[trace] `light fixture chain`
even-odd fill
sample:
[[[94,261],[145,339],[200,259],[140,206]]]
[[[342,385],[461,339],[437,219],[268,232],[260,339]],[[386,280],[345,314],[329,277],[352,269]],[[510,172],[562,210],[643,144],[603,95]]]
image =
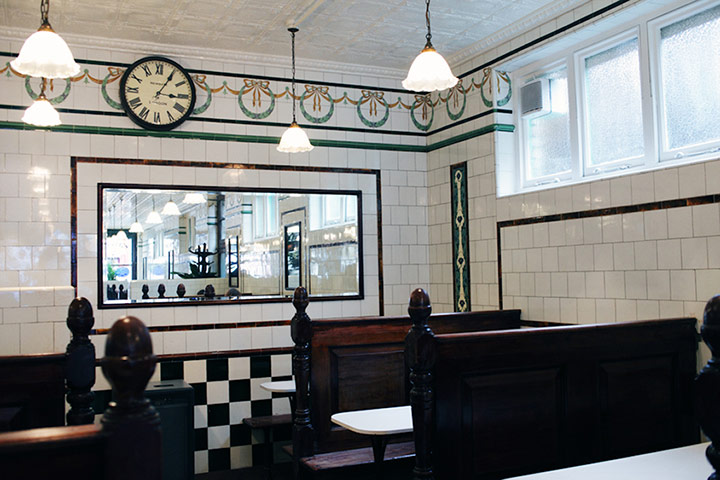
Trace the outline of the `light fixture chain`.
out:
[[[292,42],[292,93],[293,99],[292,97],[293,105],[293,123],[296,123],[296,91],[295,78],[296,74],[295,61],[295,31],[291,31]]]
[[[427,31],[426,38],[427,42],[426,44],[426,48],[431,47],[432,47],[431,40],[432,35],[431,34],[430,18],[429,11],[430,0],[426,0],[426,19]]]
[[[49,0],[41,0],[41,20],[43,25],[49,23],[48,19],[49,9]]]

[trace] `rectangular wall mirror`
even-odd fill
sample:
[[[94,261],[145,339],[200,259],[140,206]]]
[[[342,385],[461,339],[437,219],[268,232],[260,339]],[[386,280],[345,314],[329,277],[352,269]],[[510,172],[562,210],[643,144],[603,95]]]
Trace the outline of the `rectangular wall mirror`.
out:
[[[208,188],[196,187],[98,184],[98,288],[99,308],[121,308],[160,305],[192,305],[218,303],[287,301],[297,286],[305,286],[310,296],[324,300],[363,299],[362,228],[361,191]]]

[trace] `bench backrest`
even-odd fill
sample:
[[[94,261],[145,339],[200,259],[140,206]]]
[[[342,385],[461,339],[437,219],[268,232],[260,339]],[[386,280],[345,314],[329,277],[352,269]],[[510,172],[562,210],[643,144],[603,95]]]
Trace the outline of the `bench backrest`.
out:
[[[417,451],[419,462],[426,462],[431,449],[433,468],[438,479],[498,478],[599,461],[691,444],[699,441],[699,431],[693,415],[692,384],[696,369],[697,338],[694,318],[599,325],[556,327],[500,332],[436,335],[429,355],[434,356],[434,412],[427,416],[420,402],[413,406],[424,415],[414,416],[417,420],[434,420],[434,430],[417,423],[414,431],[433,438]]]
[[[106,354],[102,361],[103,371],[113,389],[113,401],[103,417],[101,425],[88,425],[31,429],[0,434],[0,477],[45,480],[49,478],[57,478],[122,480],[131,479],[160,480],[162,456],[160,422],[159,415],[144,396],[144,390],[156,366],[156,358],[153,354],[149,331],[141,321],[133,317],[124,317],[114,324],[107,337]]]
[[[315,453],[319,452],[344,449],[357,445],[358,440],[364,444],[368,441],[331,423],[330,418],[332,414],[339,412],[409,404],[409,393],[408,373],[404,358],[404,340],[409,328],[409,316],[391,317],[370,317],[323,319],[311,321],[310,381],[309,386],[312,425],[315,432]],[[436,314],[431,316],[430,322],[435,330],[444,333],[520,328],[520,310],[500,311]]]

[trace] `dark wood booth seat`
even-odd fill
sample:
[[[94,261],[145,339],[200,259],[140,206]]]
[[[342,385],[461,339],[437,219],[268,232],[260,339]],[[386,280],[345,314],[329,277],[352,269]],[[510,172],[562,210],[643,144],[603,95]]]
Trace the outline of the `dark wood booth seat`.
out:
[[[331,423],[330,416],[338,412],[404,405],[409,404],[409,390],[408,373],[404,357],[404,340],[409,328],[408,316],[386,317],[368,317],[310,320],[305,311],[308,302],[305,290],[301,287],[296,290],[293,302],[297,310],[290,326],[294,342],[293,371],[296,381],[296,416],[293,439],[294,460],[320,453],[339,451],[369,445],[369,439],[343,429]],[[506,310],[500,311],[436,314],[428,320],[435,330],[444,333],[512,329],[520,328],[520,310]],[[329,468],[335,464],[334,459],[344,458],[343,462],[353,462],[346,453],[332,458],[326,457],[305,460],[305,465]],[[368,452],[358,452],[358,462],[362,463],[373,456]],[[398,456],[407,456],[406,450],[401,449]]]
[[[67,414],[67,425],[78,425],[92,423],[95,416],[91,406],[93,398],[91,389],[95,382],[95,348],[87,337],[94,323],[92,307],[87,299],[77,298],[72,301],[68,310],[67,325],[73,335],[65,353],[32,355],[0,356],[0,432],[32,428],[59,426],[65,425],[65,405],[66,395],[71,408]]]
[[[550,327],[538,329],[438,335],[426,321],[432,308],[424,291],[416,291],[411,298],[410,310],[414,325],[406,340],[406,355],[411,366],[413,422],[416,447],[415,478],[458,479],[499,478],[587,463],[693,444],[699,442],[699,430],[693,414],[692,386],[696,370],[697,335],[693,318],[596,325]]]
[[[0,434],[0,477],[9,479],[42,480],[54,478],[125,480],[129,479],[160,480],[162,463],[160,418],[143,393],[156,365],[149,332],[141,321],[133,317],[126,317],[117,321],[108,334],[105,357],[101,361],[104,373],[112,387],[114,400],[103,416],[102,425],[88,425],[32,429]]]

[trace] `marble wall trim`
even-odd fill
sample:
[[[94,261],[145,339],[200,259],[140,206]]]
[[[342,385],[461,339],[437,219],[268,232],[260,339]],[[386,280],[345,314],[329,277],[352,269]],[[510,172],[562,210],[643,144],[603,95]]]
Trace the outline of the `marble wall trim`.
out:
[[[466,312],[471,310],[470,252],[469,241],[468,194],[468,176],[467,161],[450,166],[450,175],[451,214],[452,218],[451,226],[452,230],[454,312]]]

